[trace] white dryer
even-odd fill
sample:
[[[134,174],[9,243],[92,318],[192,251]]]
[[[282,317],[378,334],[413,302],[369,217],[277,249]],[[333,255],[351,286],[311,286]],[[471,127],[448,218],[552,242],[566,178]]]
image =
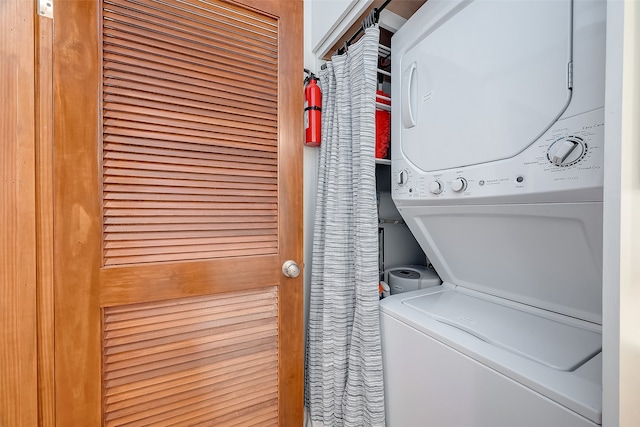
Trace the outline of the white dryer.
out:
[[[396,206],[443,281],[442,286],[392,296],[381,301],[384,374],[388,427],[430,426],[592,426],[601,424],[602,220],[605,2],[588,0],[466,0],[430,0],[392,37],[392,181],[392,195]]]

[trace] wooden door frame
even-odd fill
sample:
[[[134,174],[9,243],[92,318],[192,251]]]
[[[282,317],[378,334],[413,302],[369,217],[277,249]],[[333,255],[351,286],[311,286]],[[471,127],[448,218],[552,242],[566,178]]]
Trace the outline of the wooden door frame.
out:
[[[3,344],[16,352],[8,352],[7,356],[20,355],[14,360],[2,358],[0,372],[3,382],[0,388],[9,394],[0,398],[0,425],[49,426],[54,424],[53,402],[54,396],[53,369],[54,365],[53,284],[53,247],[52,224],[53,220],[52,187],[53,177],[52,166],[53,154],[52,123],[52,42],[53,20],[37,15],[35,2],[12,1],[6,3],[7,8],[2,10],[5,19],[14,19],[0,30],[11,29],[11,32],[1,32],[0,37],[10,45],[17,45],[16,56],[3,63],[20,71],[19,79],[12,81],[10,73],[1,72],[0,76],[8,88],[15,84],[17,90],[16,103],[3,110],[2,114],[9,118],[13,107],[18,113],[15,117],[20,129],[12,129],[12,123],[3,121],[1,133],[10,132],[1,142],[7,144],[15,142],[20,149],[2,159],[8,165],[15,161],[16,169],[15,191],[5,193],[17,195],[16,204],[11,208],[17,215],[9,217],[5,225],[14,224],[10,229],[18,230],[20,236],[19,245],[9,251],[10,257],[2,260],[5,266],[14,265],[15,273],[4,285],[2,300],[8,304],[4,319],[14,318],[12,322],[2,323]],[[9,338],[13,333],[18,340]],[[12,202],[8,198],[2,202]]]
[[[4,1],[0,6],[0,94],[4,102],[0,125],[0,260],[0,424],[5,425],[35,426],[37,422],[37,324],[36,291],[36,164],[34,143],[36,134],[34,64],[35,11],[32,2]]]
[[[53,82],[53,19],[37,15],[35,30],[35,78],[36,90],[35,103],[36,125],[35,153],[36,157],[36,237],[37,241],[36,252],[37,261],[36,298],[37,313],[38,391],[38,425],[42,427],[54,426],[55,422],[54,333],[54,324],[53,237]]]

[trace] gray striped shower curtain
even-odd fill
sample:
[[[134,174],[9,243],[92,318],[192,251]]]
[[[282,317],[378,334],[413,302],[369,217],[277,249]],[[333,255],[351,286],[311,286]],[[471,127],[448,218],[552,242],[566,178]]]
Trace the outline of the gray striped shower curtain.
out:
[[[322,111],[322,139],[318,170],[318,183],[314,232],[305,373],[305,401],[309,426],[342,427],[385,426],[384,397],[379,320],[378,273],[378,223],[376,203],[375,166],[375,108],[379,30],[377,25],[366,29],[364,36],[343,55],[336,55],[319,74],[323,94]]]

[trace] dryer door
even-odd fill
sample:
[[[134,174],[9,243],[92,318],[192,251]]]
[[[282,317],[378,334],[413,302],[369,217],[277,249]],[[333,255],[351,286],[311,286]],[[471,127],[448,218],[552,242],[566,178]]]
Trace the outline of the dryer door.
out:
[[[571,61],[572,3],[568,0],[539,1],[523,0],[498,1],[492,0],[476,0],[469,2],[452,2],[451,11],[435,21],[428,13],[416,15],[401,29],[416,33],[416,43],[409,47],[394,46],[394,51],[405,52],[400,58],[401,84],[397,86],[401,93],[394,93],[393,99],[401,101],[401,149],[408,160],[424,171],[434,171],[488,162],[512,157],[530,145],[557,120],[570,103],[571,95],[568,79],[568,69]]]

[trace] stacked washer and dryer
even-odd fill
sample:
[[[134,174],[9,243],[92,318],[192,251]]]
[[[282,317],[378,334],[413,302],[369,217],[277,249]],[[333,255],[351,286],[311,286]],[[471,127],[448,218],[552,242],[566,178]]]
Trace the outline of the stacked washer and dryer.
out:
[[[518,427],[522,426],[581,427],[601,425],[602,399],[602,222],[605,24],[605,1],[582,0],[465,0],[430,0],[392,37],[392,100],[392,195],[396,206],[442,280],[442,285],[387,297],[380,303],[387,419],[390,427],[437,426]]]

